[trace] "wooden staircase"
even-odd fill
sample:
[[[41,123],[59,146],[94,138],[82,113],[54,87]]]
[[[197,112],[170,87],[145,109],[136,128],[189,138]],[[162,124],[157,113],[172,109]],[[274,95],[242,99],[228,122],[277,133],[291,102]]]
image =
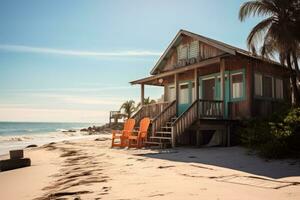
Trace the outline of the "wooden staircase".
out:
[[[201,119],[223,119],[223,102],[214,100],[203,100],[199,99],[194,101],[187,110],[177,117],[177,105],[176,101],[171,102],[173,103],[165,104],[161,109],[155,109],[155,112],[151,112],[151,115],[147,112],[139,112],[135,118],[139,120],[143,116],[154,116],[156,113],[160,113],[151,119],[152,130],[146,142],[147,145],[152,146],[158,146],[161,148],[174,147],[178,141],[180,143],[179,139],[193,124]],[[144,108],[151,107],[149,106]]]
[[[174,116],[172,117],[171,117],[169,121],[167,121],[164,125],[160,127],[160,129],[155,131],[153,135],[151,135],[146,143],[147,145],[152,146],[158,146],[161,148],[166,148],[171,147],[172,143],[172,125],[177,119],[178,118]]]

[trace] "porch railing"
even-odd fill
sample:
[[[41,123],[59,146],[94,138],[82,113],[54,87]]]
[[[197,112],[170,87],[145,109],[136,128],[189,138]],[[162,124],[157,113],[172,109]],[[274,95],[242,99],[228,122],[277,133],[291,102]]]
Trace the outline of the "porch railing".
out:
[[[223,116],[223,101],[209,100],[205,100],[199,99],[201,100],[195,100],[190,107],[175,120],[172,125],[172,145],[175,146],[175,139],[179,137],[182,134],[197,120],[203,118],[222,118]]]
[[[136,120],[136,124],[140,122],[141,119],[145,117],[149,117],[151,119],[155,118],[158,115],[171,103],[168,102],[162,102],[164,103],[159,103],[144,105],[131,117],[134,118]]]
[[[223,101],[219,100],[206,100],[200,99],[198,103],[198,112],[199,118],[223,118]]]
[[[156,131],[162,129],[160,128],[167,123],[170,119],[176,115],[176,110],[177,112],[176,105],[177,107],[176,101],[173,101],[158,115],[152,120],[152,136],[154,136]]]
[[[184,112],[173,122],[172,127],[172,145],[174,148],[175,144],[175,139],[177,138],[198,119],[198,100],[194,101],[190,107]]]

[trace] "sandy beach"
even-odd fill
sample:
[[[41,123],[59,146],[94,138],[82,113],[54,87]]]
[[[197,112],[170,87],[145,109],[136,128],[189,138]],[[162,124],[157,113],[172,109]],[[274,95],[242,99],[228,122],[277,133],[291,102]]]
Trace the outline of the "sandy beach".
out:
[[[32,166],[25,168],[4,172],[0,172],[0,198],[12,200],[19,199],[25,200],[30,199],[38,200],[47,199],[111,199],[125,200],[144,199],[254,199],[300,199],[300,161],[291,160],[267,161],[254,155],[250,155],[246,149],[240,147],[218,148],[186,148],[182,147],[174,149],[159,150],[115,149],[110,149],[110,135],[104,135],[97,141],[90,139],[71,141],[67,141],[45,145],[40,147],[25,150],[25,157],[30,157],[32,161]],[[2,156],[2,160],[8,156]]]

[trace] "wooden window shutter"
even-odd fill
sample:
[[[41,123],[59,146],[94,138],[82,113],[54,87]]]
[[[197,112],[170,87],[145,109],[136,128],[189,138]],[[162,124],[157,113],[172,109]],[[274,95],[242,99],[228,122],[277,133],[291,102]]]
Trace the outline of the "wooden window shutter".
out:
[[[197,58],[199,55],[199,43],[198,41],[194,41],[190,43],[189,47],[189,51],[188,58]]]

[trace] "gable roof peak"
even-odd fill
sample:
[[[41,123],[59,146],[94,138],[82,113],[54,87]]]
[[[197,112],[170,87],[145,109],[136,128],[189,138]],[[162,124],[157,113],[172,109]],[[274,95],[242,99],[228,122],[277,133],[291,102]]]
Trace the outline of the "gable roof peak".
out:
[[[181,35],[185,35],[196,39],[199,41],[214,47],[228,54],[235,55],[238,53],[247,56],[257,59],[273,63],[274,64],[281,65],[281,64],[275,61],[263,58],[263,57],[255,55],[250,52],[240,48],[232,46],[228,44],[209,38],[205,36],[194,33],[184,29],[180,29],[177,33],[175,37],[161,56],[158,61],[154,67],[149,74],[153,75],[157,74],[157,72],[161,65],[163,60],[168,56],[171,49],[178,44]]]
[[[194,33],[183,29],[180,29],[177,33],[175,37],[171,42],[167,48],[161,56],[158,61],[154,67],[151,71],[152,76],[153,75],[156,74],[162,62],[168,55],[170,51],[173,47],[177,45],[181,38],[179,38],[183,35],[185,35],[196,39],[202,42],[212,46],[225,52],[230,54],[235,55],[235,50],[228,45],[228,46],[224,43],[214,40],[211,39]]]

